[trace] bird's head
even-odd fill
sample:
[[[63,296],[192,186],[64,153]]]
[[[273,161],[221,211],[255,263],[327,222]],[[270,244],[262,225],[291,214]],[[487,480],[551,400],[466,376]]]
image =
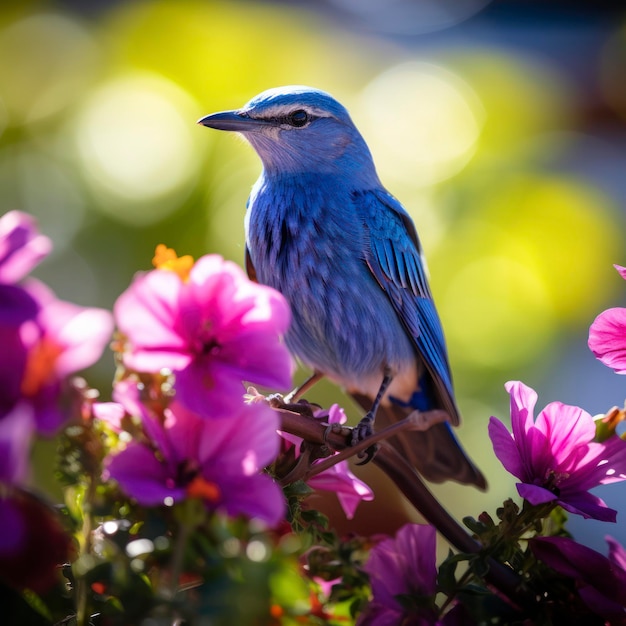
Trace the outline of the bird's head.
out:
[[[240,109],[215,113],[199,119],[198,123],[211,128],[241,133],[258,153],[268,175],[295,174],[307,172],[335,173],[377,178],[369,150],[345,108],[325,91],[303,86],[288,86],[267,90],[256,96]]]

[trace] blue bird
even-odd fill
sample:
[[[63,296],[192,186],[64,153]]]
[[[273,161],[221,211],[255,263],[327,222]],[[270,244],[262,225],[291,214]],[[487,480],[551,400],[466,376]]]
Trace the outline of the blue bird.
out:
[[[311,383],[325,376],[341,386],[368,412],[357,429],[359,439],[371,431],[375,414],[384,426],[405,418],[414,410],[444,409],[450,422],[436,424],[424,432],[403,432],[390,440],[426,479],[437,482],[450,479],[484,488],[487,481],[461,449],[449,426],[459,423],[443,332],[427,280],[425,264],[415,226],[403,206],[381,185],[368,147],[344,107],[326,92],[301,85],[270,89],[256,96],[240,109],[204,116],[198,123],[211,128],[241,133],[257,152],[263,164],[262,173],[252,189],[246,212],[246,266],[251,277],[280,291],[291,305],[293,318],[285,343],[296,357],[313,371]]]

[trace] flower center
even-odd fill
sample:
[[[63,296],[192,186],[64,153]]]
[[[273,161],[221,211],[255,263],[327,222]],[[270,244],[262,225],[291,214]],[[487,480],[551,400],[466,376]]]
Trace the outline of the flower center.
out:
[[[200,467],[196,460],[185,460],[177,467],[177,474],[176,483],[185,487],[186,495],[191,498],[198,498],[213,503],[218,502],[221,496],[221,491],[217,484],[204,478],[200,473]]]
[[[55,368],[58,357],[65,349],[47,337],[44,337],[29,350],[23,379],[21,385],[21,391],[24,395],[32,397],[38,393],[42,387],[54,379]]]
[[[545,479],[542,485],[545,488],[554,493],[558,496],[560,494],[560,490],[559,486],[562,481],[569,478],[570,474],[566,472],[557,472],[553,470],[548,470],[546,473]]]
[[[215,338],[212,338],[207,341],[203,342],[201,352],[204,355],[216,355],[220,350],[221,346]]]
[[[221,348],[221,345],[217,339],[213,329],[215,324],[210,320],[205,320],[198,334],[196,347],[197,349],[197,353],[203,356],[214,356],[218,354]]]
[[[217,503],[221,497],[221,492],[217,484],[211,481],[206,480],[203,476],[197,474],[187,486],[186,492],[188,497],[201,499],[213,503]]]

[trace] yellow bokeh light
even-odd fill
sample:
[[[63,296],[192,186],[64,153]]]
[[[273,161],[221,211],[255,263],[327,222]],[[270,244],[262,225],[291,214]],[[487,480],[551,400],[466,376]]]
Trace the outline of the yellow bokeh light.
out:
[[[175,203],[154,202],[188,185],[194,178],[202,161],[198,156],[200,149],[195,121],[199,108],[183,90],[164,78],[148,74],[137,74],[116,78],[95,91],[83,106],[76,123],[76,139],[81,166],[87,180],[99,197],[101,208],[121,219],[135,223],[148,223],[157,221],[175,207]],[[134,205],[133,211],[128,211],[128,204]],[[207,146],[210,138],[204,137]]]
[[[113,67],[123,68],[128,66],[157,71],[182,86],[206,106],[206,112],[239,106],[261,90],[286,84],[309,84],[334,92],[336,88],[348,94],[362,83],[362,76],[371,74],[371,59],[365,62],[359,44],[344,31],[337,31],[317,13],[294,10],[286,4],[225,2],[200,0],[158,1],[118,3],[101,26]],[[340,66],[350,70],[336,71],[337,59],[342,59]]]
[[[461,268],[448,286],[439,304],[448,321],[446,331],[448,338],[455,346],[455,354],[462,361],[483,367],[496,368],[527,361],[535,355],[548,340],[554,329],[555,318],[550,305],[550,299],[540,278],[523,263],[507,256],[483,256]]]
[[[458,216],[429,258],[434,273],[433,286],[452,353],[460,365],[491,369],[517,367],[537,359],[563,330],[590,323],[598,306],[610,288],[611,265],[619,260],[619,235],[614,226],[614,216],[605,198],[580,182],[528,173],[494,181],[489,194],[479,193],[480,203],[472,204],[467,216]]]
[[[462,169],[471,157],[481,132],[483,113],[479,100],[467,84],[456,75],[443,67],[424,62],[407,62],[387,70],[367,85],[362,94],[361,106],[364,125],[362,129],[373,153],[381,176],[386,180],[408,180],[414,185],[427,186],[449,178]]]
[[[471,85],[484,108],[484,123],[472,166],[478,160],[490,162],[494,159],[499,166],[503,159],[509,161],[527,157],[537,135],[544,132],[551,132],[555,127],[561,128],[571,122],[572,109],[570,103],[576,99],[576,92],[564,73],[559,72],[548,63],[535,61],[530,57],[515,55],[504,49],[463,48],[461,54],[453,51],[446,58],[447,63]]]
[[[54,114],[70,105],[89,83],[99,60],[99,50],[89,30],[76,19],[67,15],[52,13],[41,13],[27,16],[8,25],[0,33],[0,58],[4,59],[0,66],[0,86],[11,123],[18,124],[35,122]]]
[[[582,182],[563,178],[535,176],[514,179],[486,200],[481,216],[486,221],[497,222],[506,234],[493,242],[493,248],[502,254],[511,249],[511,241],[524,248],[524,263],[539,277],[550,297],[552,307],[563,323],[576,324],[589,322],[590,311],[604,298],[609,288],[612,264],[619,261],[620,237],[614,221],[615,217],[607,198]]]

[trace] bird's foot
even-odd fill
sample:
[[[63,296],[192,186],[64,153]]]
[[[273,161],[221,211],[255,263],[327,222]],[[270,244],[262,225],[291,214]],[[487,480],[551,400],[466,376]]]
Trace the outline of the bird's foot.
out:
[[[374,415],[371,413],[367,413],[360,421],[357,426],[353,428],[351,436],[351,445],[354,446],[364,441],[373,435]],[[357,456],[361,460],[356,464],[363,465],[368,463],[373,459],[379,448],[378,444],[374,444],[366,449]]]
[[[328,437],[331,433],[337,435],[339,435],[346,438],[350,437],[352,433],[352,429],[339,423],[332,423],[327,426],[325,430],[323,438],[324,442],[332,448],[332,445],[328,441]]]

